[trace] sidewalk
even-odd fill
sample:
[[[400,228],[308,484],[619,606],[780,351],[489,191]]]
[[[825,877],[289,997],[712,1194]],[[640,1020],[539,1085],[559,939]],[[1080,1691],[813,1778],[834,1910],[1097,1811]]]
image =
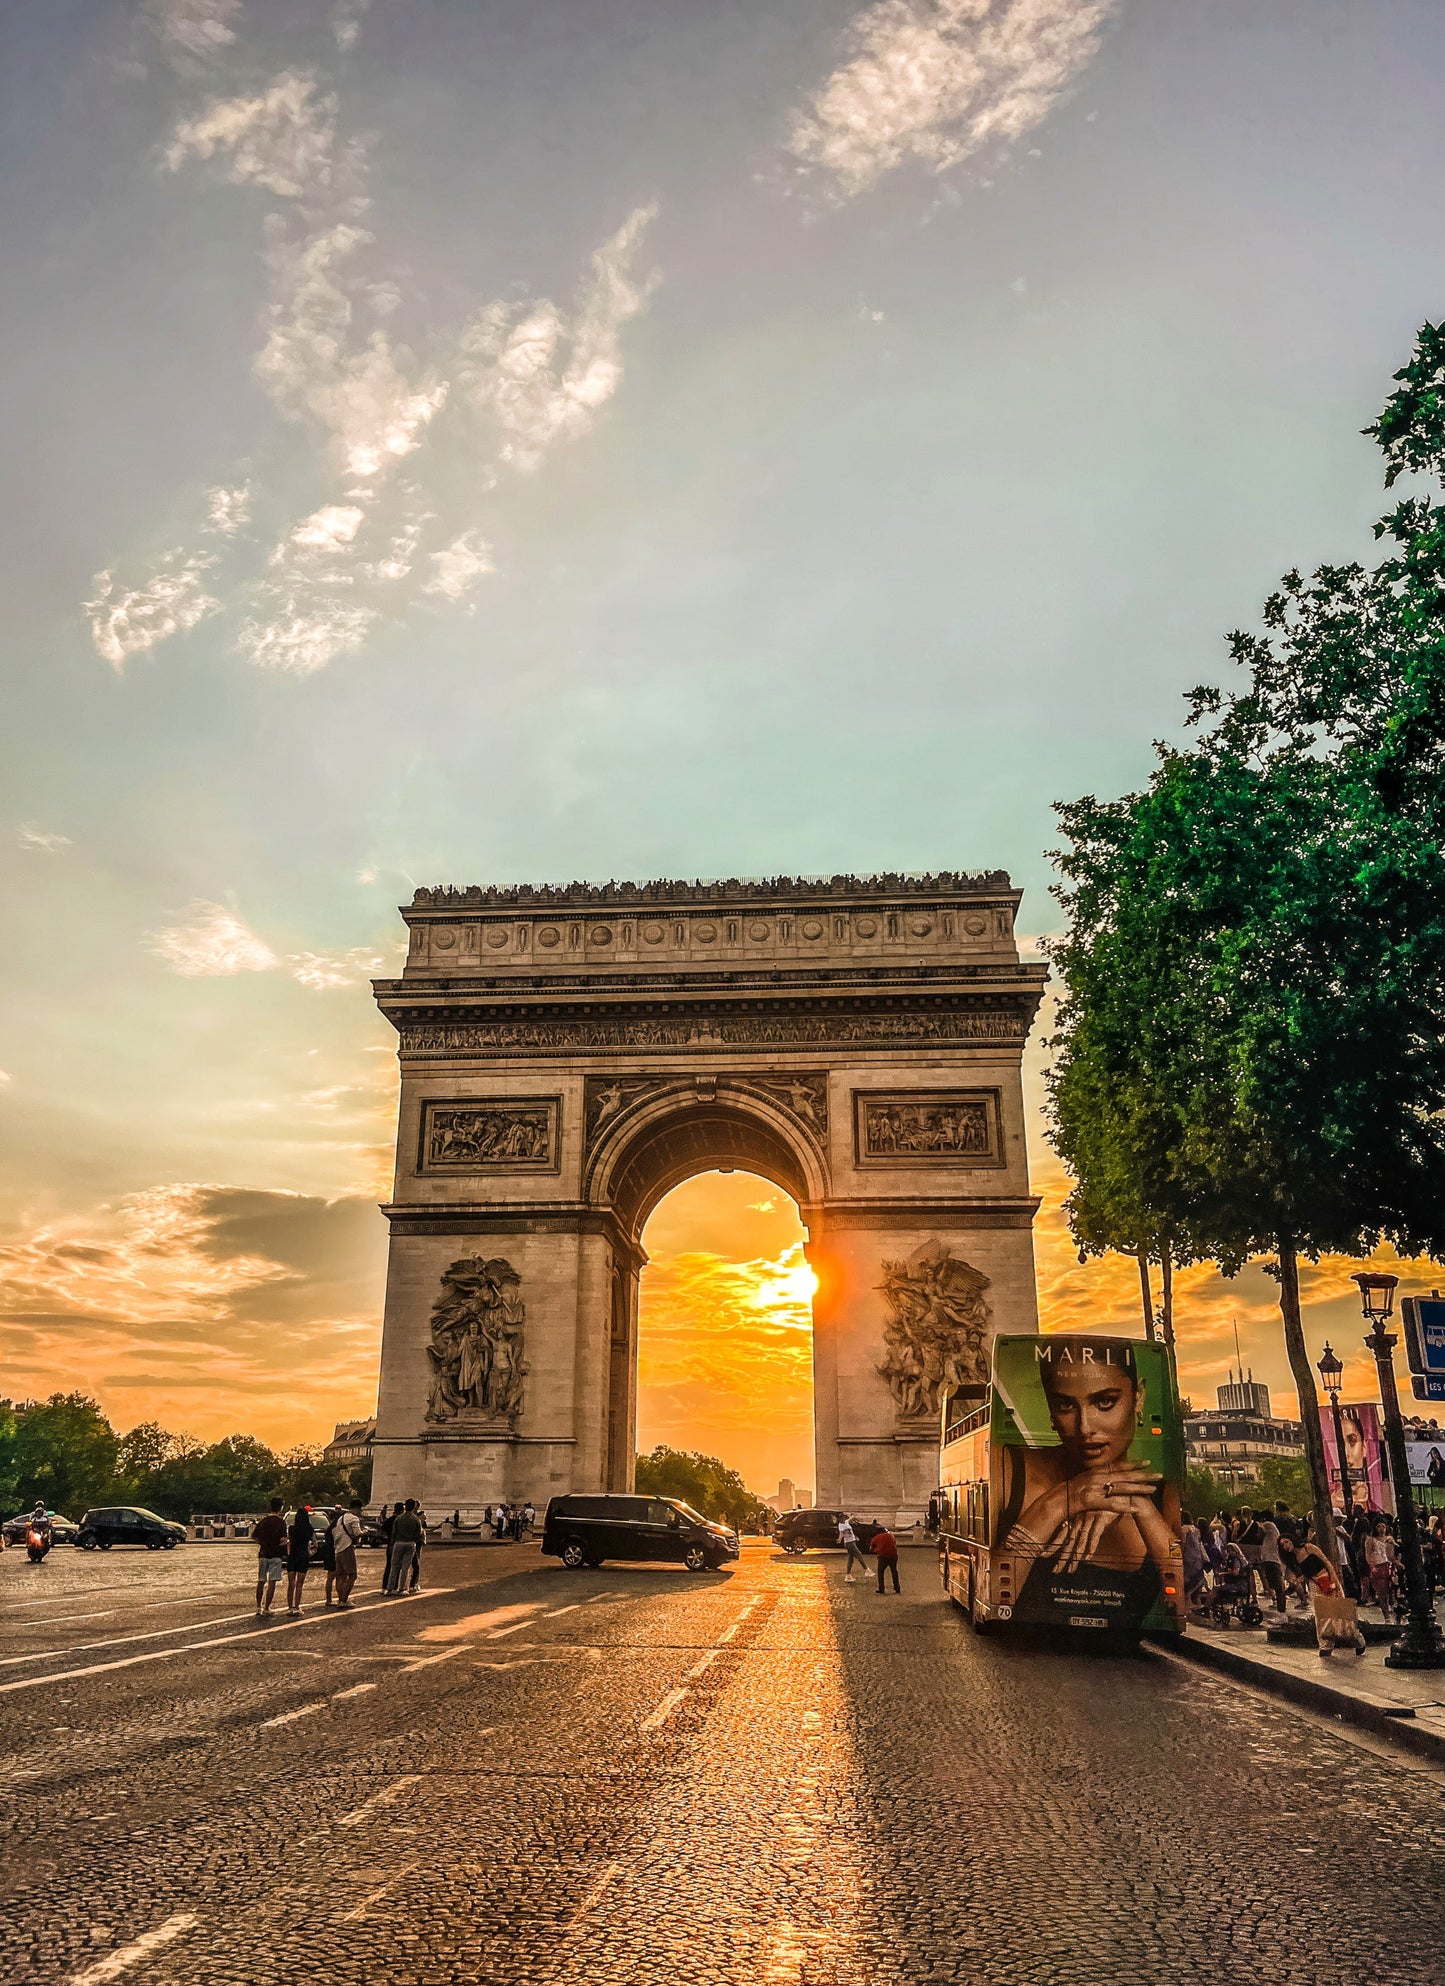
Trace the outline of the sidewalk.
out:
[[[1388,1644],[1372,1644],[1359,1656],[1338,1652],[1323,1660],[1314,1644],[1269,1643],[1264,1628],[1215,1630],[1192,1625],[1184,1637],[1168,1645],[1168,1654],[1231,1675],[1305,1707],[1335,1717],[1445,1764],[1445,1670],[1394,1670],[1384,1665]]]

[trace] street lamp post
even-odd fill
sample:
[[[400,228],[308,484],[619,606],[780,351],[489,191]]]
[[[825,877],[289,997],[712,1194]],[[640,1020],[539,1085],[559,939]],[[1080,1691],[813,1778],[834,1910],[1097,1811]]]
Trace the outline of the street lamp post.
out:
[[[1393,1365],[1393,1352],[1399,1338],[1384,1327],[1392,1311],[1397,1277],[1365,1271],[1353,1277],[1361,1292],[1362,1310],[1372,1327],[1364,1342],[1376,1359],[1398,1523],[1400,1554],[1403,1563],[1408,1603],[1408,1620],[1385,1657],[1386,1666],[1405,1668],[1445,1668],[1445,1641],[1433,1613],[1424,1577],[1418,1527],[1410,1484],[1408,1460]]]
[[[1341,1488],[1342,1523],[1348,1523],[1351,1512],[1351,1497],[1340,1401],[1340,1390],[1344,1367],[1327,1341],[1317,1366],[1330,1399],[1336,1447],[1337,1463]]]

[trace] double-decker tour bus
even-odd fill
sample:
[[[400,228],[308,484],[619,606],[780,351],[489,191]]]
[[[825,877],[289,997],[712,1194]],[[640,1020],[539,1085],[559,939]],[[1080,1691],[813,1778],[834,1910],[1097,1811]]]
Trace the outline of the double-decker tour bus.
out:
[[[1172,1352],[1162,1344],[1133,1338],[1074,1334],[1001,1335],[994,1340],[991,1382],[985,1397],[945,1394],[937,1514],[944,1586],[976,1625],[1048,1625],[1125,1640],[1147,1631],[1183,1632],[1186,1614],[1179,1539],[1184,1462],[1183,1429]]]

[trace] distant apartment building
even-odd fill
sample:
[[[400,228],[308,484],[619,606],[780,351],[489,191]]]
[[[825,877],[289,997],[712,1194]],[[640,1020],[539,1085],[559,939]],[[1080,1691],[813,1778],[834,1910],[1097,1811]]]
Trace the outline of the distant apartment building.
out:
[[[365,1419],[338,1423],[331,1441],[327,1443],[323,1451],[323,1460],[348,1466],[370,1460],[377,1422],[373,1416]]]
[[[799,1489],[791,1479],[785,1478],[780,1480],[777,1491],[771,1496],[761,1500],[776,1512],[780,1513],[797,1508],[811,1508],[813,1503],[813,1491],[809,1489]]]
[[[1272,1457],[1297,1458],[1304,1454],[1301,1422],[1272,1416],[1268,1386],[1233,1370],[1229,1382],[1216,1388],[1217,1406],[1214,1411],[1187,1411],[1183,1422],[1188,1463],[1203,1466],[1234,1487],[1257,1481],[1261,1462]]]

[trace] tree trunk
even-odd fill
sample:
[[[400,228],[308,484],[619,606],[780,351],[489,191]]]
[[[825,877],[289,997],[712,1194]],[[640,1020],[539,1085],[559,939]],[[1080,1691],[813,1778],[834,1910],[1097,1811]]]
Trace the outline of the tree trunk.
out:
[[[1175,1341],[1173,1323],[1173,1267],[1171,1250],[1167,1242],[1162,1246],[1161,1261],[1161,1317],[1163,1340],[1166,1346],[1173,1348]]]
[[[1142,1247],[1137,1250],[1137,1258],[1141,1288],[1141,1301],[1147,1338],[1152,1342],[1155,1337],[1155,1322],[1150,1281],[1148,1253],[1146,1248]]]
[[[1321,1429],[1314,1373],[1303,1332],[1300,1306],[1297,1256],[1293,1238],[1282,1235],[1278,1238],[1280,1305],[1286,1348],[1297,1391],[1306,1459],[1311,1483],[1315,1535],[1323,1551],[1339,1572],[1340,1555],[1334,1527],[1327,1464]]]

